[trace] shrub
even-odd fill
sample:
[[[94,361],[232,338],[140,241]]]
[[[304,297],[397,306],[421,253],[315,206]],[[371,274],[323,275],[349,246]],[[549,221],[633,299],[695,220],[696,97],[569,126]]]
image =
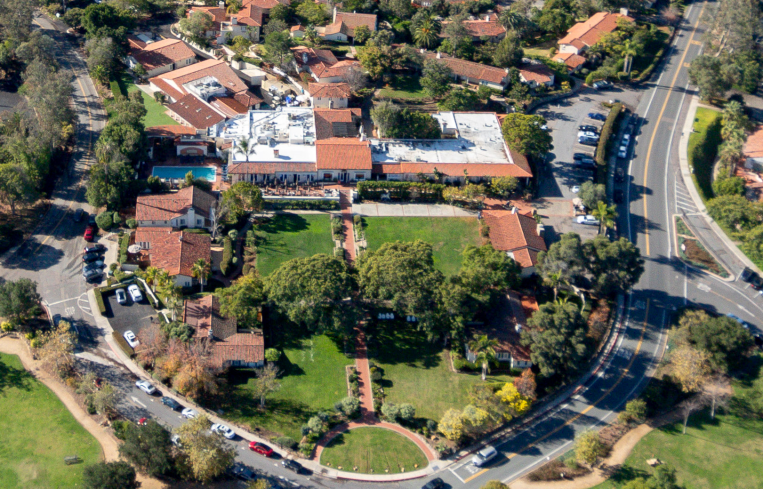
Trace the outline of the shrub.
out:
[[[39,348],[41,345],[41,341],[40,339],[35,337],[30,340],[30,347],[34,349]]]
[[[354,215],[353,217],[353,221],[354,225],[358,226],[362,224],[362,219],[360,215]]]
[[[307,457],[310,457],[315,447],[315,443],[304,443],[299,446],[299,449],[300,453],[301,453]]]
[[[232,241],[229,237],[225,237],[223,241],[223,255],[220,267],[221,272],[223,275],[227,275],[232,261],[233,255]]]
[[[269,362],[276,362],[280,359],[281,355],[281,351],[275,348],[269,348],[265,350],[265,359]]]
[[[126,341],[123,336],[117,333],[115,335],[113,332],[112,336],[116,342],[122,350],[127,356],[131,358],[134,354],[134,350],[129,345]]]
[[[95,288],[97,289],[94,289],[94,293],[97,305],[98,305],[99,311],[102,315],[106,313],[106,309],[102,294],[102,292],[99,288]]]
[[[116,437],[121,440],[125,440],[125,434],[131,423],[125,420],[117,420],[112,423],[112,428]]]
[[[362,199],[379,200],[382,194],[388,192],[392,200],[438,201],[442,200],[442,192],[446,188],[445,184],[422,182],[405,182],[383,181],[362,181],[357,184],[358,195]]]
[[[427,429],[431,432],[435,432],[437,429],[437,424],[434,420],[430,419],[428,419],[426,423],[426,425]]]
[[[135,229],[138,227],[138,223],[136,219],[128,219],[126,222],[127,226],[131,229]]]
[[[340,236],[340,238],[343,234],[343,228],[342,224],[338,224],[334,223],[333,225],[332,223],[332,233],[336,236]]]
[[[119,212],[114,212],[113,214],[112,221],[114,226],[118,226],[121,224],[122,220],[121,216],[117,213]]]
[[[288,448],[286,449],[294,450],[298,445],[296,441],[289,437],[283,436],[281,437],[277,437],[272,440],[275,444],[283,448]]]
[[[372,382],[378,383],[382,380],[383,376],[382,372],[377,368],[375,366],[371,371],[371,378]]]
[[[348,417],[355,417],[359,414],[360,408],[360,401],[355,397],[346,397],[334,405],[335,409],[343,414]]]
[[[322,210],[326,211],[335,210],[339,210],[340,206],[338,201],[332,200],[281,200],[277,201],[267,200],[265,203],[265,208],[269,210]]]
[[[128,257],[127,252],[130,238],[130,234],[125,234],[120,238],[119,245],[120,243],[119,256],[119,263],[122,264],[126,262]]]
[[[483,225],[480,230],[481,234],[482,237],[487,238],[489,237],[490,229],[488,225]]]
[[[602,128],[601,131],[596,154],[596,161],[598,168],[599,175],[605,176],[598,181],[606,181],[607,161],[607,152],[610,140],[610,139],[616,128],[616,122],[622,110],[622,103],[615,103],[612,107]]]
[[[228,236],[229,236],[231,240],[236,240],[238,237],[238,230],[234,229],[232,229],[228,232]]]
[[[412,405],[407,403],[399,404],[399,416],[402,421],[410,422],[414,419],[415,415],[415,409]]]
[[[338,258],[344,259],[345,257],[345,249],[343,248],[335,248],[334,251],[334,256]]]
[[[398,417],[400,417],[400,409],[397,405],[390,403],[384,403],[382,406],[382,413],[385,418],[392,422],[396,422]]]
[[[96,217],[96,223],[99,228],[106,231],[110,229],[113,225],[113,211],[105,211],[101,213]]]
[[[12,323],[8,321],[3,321],[0,325],[0,330],[1,328],[3,332],[9,332],[13,330],[14,329]]]

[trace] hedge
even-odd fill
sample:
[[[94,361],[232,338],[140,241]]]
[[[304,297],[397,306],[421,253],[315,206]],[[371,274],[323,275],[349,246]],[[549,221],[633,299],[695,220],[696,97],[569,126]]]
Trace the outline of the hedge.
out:
[[[102,315],[106,313],[106,309],[102,294],[102,292],[99,288],[95,288],[94,291],[95,296],[99,311]]]
[[[382,194],[389,190],[390,199],[401,200],[440,201],[446,185],[437,183],[413,182],[381,181],[362,181],[357,184],[358,194],[361,199],[380,200]]]
[[[265,200],[265,208],[271,210],[336,210],[340,209],[340,205],[338,201],[332,200]]]
[[[610,139],[616,127],[616,122],[622,110],[622,103],[615,103],[611,108],[606,120],[601,130],[600,137],[598,144],[596,156],[596,161],[598,168],[598,173],[599,175],[598,182],[606,182],[607,166],[607,153],[609,146]]]
[[[107,232],[113,225],[113,211],[104,211],[97,215],[96,219],[96,223],[99,228]]]
[[[118,81],[114,80],[110,82],[110,88],[113,95],[115,99],[121,97],[125,97],[125,94],[123,93]]]
[[[119,254],[119,263],[122,264],[126,263],[128,255],[127,254],[130,238],[130,233],[125,233],[120,239],[119,243],[120,247]]]
[[[223,275],[227,275],[233,258],[233,253],[232,240],[226,236],[223,240],[223,255],[220,267],[221,272]]]

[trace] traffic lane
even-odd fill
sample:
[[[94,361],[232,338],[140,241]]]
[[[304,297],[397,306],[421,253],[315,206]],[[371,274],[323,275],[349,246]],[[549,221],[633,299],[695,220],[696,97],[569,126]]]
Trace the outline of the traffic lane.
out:
[[[687,279],[686,286],[686,302],[706,309],[717,314],[727,314],[732,313],[739,317],[752,326],[753,332],[760,333],[763,329],[763,296],[758,292],[751,289],[746,289],[737,282],[726,282],[711,276],[703,272],[699,272],[686,267],[685,274]]]

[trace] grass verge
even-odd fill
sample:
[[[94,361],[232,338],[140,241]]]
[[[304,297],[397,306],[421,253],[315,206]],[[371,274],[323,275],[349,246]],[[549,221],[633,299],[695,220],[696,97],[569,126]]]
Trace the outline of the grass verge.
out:
[[[481,242],[479,234],[479,221],[474,218],[383,217],[363,217],[368,248],[372,250],[377,249],[384,243],[398,241],[412,241],[419,239],[432,244],[435,266],[447,276],[455,275],[461,267],[461,254],[467,245],[479,246]]]
[[[280,379],[281,389],[268,397],[265,410],[259,410],[259,399],[254,397],[252,391],[254,372],[250,369],[235,369],[230,372],[228,377],[230,392],[222,398],[222,405],[214,407],[224,410],[225,416],[237,422],[248,425],[252,428],[261,428],[291,437],[298,441],[301,437],[301,426],[307,422],[310,417],[322,410],[332,410],[334,403],[347,396],[345,366],[353,364],[353,360],[347,358],[333,341],[328,336],[315,336],[309,339],[292,340],[285,349],[279,364],[282,373]]]
[[[713,172],[713,164],[717,154],[718,148],[722,141],[721,134],[721,112],[709,108],[699,107],[696,113],[693,126],[693,130],[689,137],[688,148],[688,158],[690,167],[692,171],[692,178],[704,203],[714,197],[712,186]]]
[[[687,236],[691,237],[695,237],[695,236],[685,223],[681,217],[677,216],[675,218],[676,231],[678,234]]]
[[[419,81],[420,76],[403,75],[401,76],[393,76],[389,83],[381,90],[378,97],[401,100],[425,100],[429,99]]]
[[[399,434],[384,428],[356,428],[337,436],[322,452],[320,462],[333,468],[353,472],[357,466],[357,472],[379,474],[408,472],[428,466],[427,459],[421,450],[411,441]]]
[[[327,214],[317,215],[277,214],[273,218],[259,226],[258,233],[265,238],[258,246],[257,267],[261,274],[266,275],[270,274],[284,262],[296,258],[304,258],[320,253],[332,255],[334,246],[331,238],[330,219]]]
[[[53,392],[46,387],[25,370],[19,358],[14,355],[0,354],[0,412],[7,413],[0,418],[0,488],[48,488],[81,487],[84,466],[101,460],[101,446],[75,419]],[[77,455],[84,463],[65,466],[63,458],[70,455]]]
[[[144,105],[147,110],[147,115],[143,118],[143,122],[146,128],[161,125],[180,125],[173,119],[164,113],[168,110],[161,104],[157,102],[154,98],[138,88],[127,73],[123,73],[118,81],[123,93],[129,94],[136,91],[140,91],[142,96]]]

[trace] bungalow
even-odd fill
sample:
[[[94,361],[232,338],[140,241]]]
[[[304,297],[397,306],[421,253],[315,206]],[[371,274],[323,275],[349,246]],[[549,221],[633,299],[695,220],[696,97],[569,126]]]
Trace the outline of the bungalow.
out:
[[[360,62],[353,60],[347,60],[339,61],[330,50],[315,49],[302,46],[292,48],[294,56],[294,68],[297,73],[306,72],[310,74],[315,81],[322,83],[335,83],[344,82],[348,72],[354,69],[360,70]]]
[[[527,313],[532,313],[534,300],[529,298],[521,298],[514,292],[509,292],[500,296],[497,306],[491,312],[491,317],[486,324],[471,328],[472,335],[485,335],[489,338],[497,340],[498,344],[494,349],[496,361],[503,363],[508,363],[511,369],[523,369],[532,367],[529,348],[520,343],[520,331],[527,326]],[[464,346],[466,359],[471,362],[476,361],[477,355],[470,350],[467,342]]]
[[[210,16],[213,20],[212,29],[205,33],[206,38],[213,38],[218,46],[222,46],[237,36],[241,36],[247,38],[255,43],[259,42],[261,28],[263,24],[263,17],[266,11],[256,5],[248,4],[234,14],[229,14],[224,7],[192,7],[188,10],[186,15],[189,17],[197,12],[203,12]]]
[[[170,102],[177,102],[185,96],[192,93],[206,101],[213,96],[225,96],[229,94],[237,94],[247,92],[248,88],[224,60],[210,59],[195,64],[150,78],[149,85],[153,91],[160,91],[167,97]]]
[[[538,253],[548,249],[542,236],[543,230],[542,225],[538,224],[533,217],[521,214],[515,208],[511,211],[491,210],[483,212],[482,217],[489,229],[489,235],[491,243],[494,249],[504,252],[522,267],[522,277],[528,277],[535,273],[536,269]]]
[[[145,228],[156,227],[186,228],[203,228],[211,231],[213,217],[217,206],[217,198],[212,194],[194,186],[182,188],[179,192],[150,195],[142,195],[137,198],[135,218],[139,227]]]
[[[360,108],[350,108],[348,109],[315,109],[314,114],[316,130],[316,139],[320,140],[332,138],[353,138],[359,136],[362,116]]]
[[[138,227],[135,233],[134,242],[142,248],[140,252],[142,261],[147,261],[152,266],[167,271],[178,287],[192,287],[197,281],[193,276],[193,264],[201,258],[211,264],[211,237],[206,234],[198,234],[181,231],[176,231],[169,227]]]
[[[133,71],[139,64],[147,73],[146,77],[154,77],[167,72],[196,63],[196,59],[194,51],[180,39],[166,39],[156,42],[146,43],[134,36],[128,36],[130,51],[125,61],[129,68]]]
[[[212,294],[196,300],[188,300],[184,301],[183,322],[195,328],[194,339],[198,341],[209,340],[211,348],[213,368],[224,369],[231,367],[244,367],[251,368],[262,367],[265,361],[264,354],[264,339],[261,331],[238,330],[236,318],[222,315],[220,309],[219,299]]]
[[[627,15],[627,10],[623,9],[621,13],[598,12],[585,21],[577,23],[567,31],[567,35],[558,41],[559,49],[559,53],[566,53],[581,54],[600,40],[603,36],[616,30],[619,19],[629,22],[633,22],[635,20]]]
[[[291,4],[290,0],[243,0],[243,7],[253,6],[263,10],[264,14],[268,14],[271,9],[280,4],[288,6]]]
[[[167,106],[167,110],[168,115],[181,124],[196,129],[197,134],[204,134],[215,133],[221,129],[226,117],[192,94],[188,94],[176,102]]]
[[[331,41],[346,42],[355,38],[354,31],[356,27],[363,25],[367,26],[371,32],[377,30],[377,14],[364,14],[344,12],[339,12],[334,6],[332,24],[322,27],[317,28],[318,35],[322,38]]]
[[[497,14],[487,14],[484,19],[468,20],[461,22],[472,42],[480,42],[484,41],[493,42],[499,42],[506,36],[507,30],[504,26],[499,23]],[[440,37],[447,38],[448,36],[445,32],[445,26],[450,22],[443,22],[443,28]]]
[[[537,63],[528,63],[524,64],[519,67],[519,75],[520,81],[534,88],[540,85],[553,86],[555,76],[553,71],[545,65],[539,62]]]
[[[452,70],[455,81],[464,81],[468,83],[482,85],[499,90],[503,90],[508,85],[508,69],[503,69],[457,58],[451,57],[443,53],[422,51],[426,59],[433,59],[448,66]]]
[[[563,53],[557,53],[552,59],[557,62],[564,63],[567,67],[568,71],[572,72],[576,72],[580,70],[586,62],[586,58],[578,54],[570,52]]]
[[[318,108],[347,108],[349,99],[351,96],[351,90],[349,84],[345,83],[316,83],[310,82],[308,85],[308,91],[311,97],[311,106]]]

